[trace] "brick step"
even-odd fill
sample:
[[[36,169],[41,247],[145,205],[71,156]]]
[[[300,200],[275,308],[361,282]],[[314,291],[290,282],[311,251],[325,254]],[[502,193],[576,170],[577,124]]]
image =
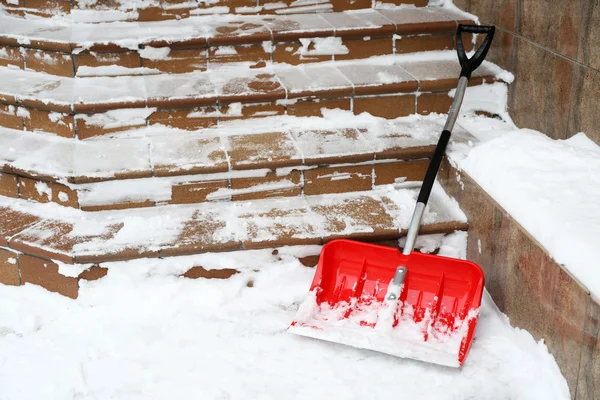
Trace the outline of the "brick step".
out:
[[[52,136],[5,129],[0,131],[0,137],[4,145],[0,150],[0,162],[3,167],[0,176],[0,194],[9,197],[56,203],[88,211],[214,201],[223,201],[368,190],[380,185],[422,180],[430,157],[445,121],[440,116],[400,118],[392,121],[372,117],[356,116],[346,112],[337,112],[327,118],[272,117],[231,122],[225,126],[205,129],[192,133],[166,129],[157,134],[152,129],[133,131],[134,136],[125,136],[103,140],[79,141]],[[454,131],[453,142],[466,143],[474,138],[458,125]]]
[[[288,245],[321,244],[335,238],[346,237],[372,241],[396,239],[408,228],[418,189],[394,189],[385,187],[373,191],[225,203],[206,203],[198,205],[172,205],[160,207],[88,213],[51,204],[39,204],[0,196],[0,245],[26,254],[69,264],[84,264],[152,257],[167,257],[200,253],[276,247]],[[446,233],[467,228],[466,219],[455,201],[448,197],[440,186],[436,185],[424,216],[421,233]]]
[[[218,68],[222,63],[243,62],[248,66],[263,66],[269,63],[288,63],[295,64],[329,60],[341,60],[365,58],[373,56],[450,49],[454,47],[453,37],[458,22],[473,22],[471,17],[451,9],[438,8],[394,9],[368,10],[311,15],[271,16],[216,16],[191,18],[177,21],[149,22],[123,22],[91,24],[39,19],[27,20],[0,15],[0,66],[4,65],[62,76],[132,75],[200,71]]]
[[[191,130],[216,124],[223,120],[271,115],[320,115],[323,107],[350,110],[357,114],[368,112],[374,115],[389,118],[433,112],[446,112],[451,102],[448,92],[455,88],[460,69],[454,51],[424,53],[416,58],[403,55],[376,57],[370,59],[318,63],[296,66],[274,66],[252,69],[237,66],[213,71],[170,74],[92,78],[67,78],[0,67],[0,78],[4,82],[0,90],[0,126],[31,131],[42,131],[66,137],[85,139],[94,136],[150,125],[164,125]],[[498,81],[502,70],[493,64],[486,62],[474,73],[470,82],[471,86]],[[118,109],[135,109],[127,112]]]
[[[162,259],[150,259],[109,262],[98,264],[77,264],[69,265],[0,247],[0,284],[16,286],[31,284],[39,285],[50,291],[72,298],[78,298],[80,283],[94,281],[105,277],[112,269],[148,267],[148,263],[170,275],[191,279],[227,279],[248,271],[251,267],[242,262],[238,265],[225,266],[220,263],[214,263],[214,254],[204,254],[170,257]],[[274,249],[243,250],[231,255],[241,260],[249,258],[253,260],[285,259],[289,261],[296,260],[306,267],[314,267],[318,264],[321,245],[304,245],[302,246],[287,246]],[[445,243],[451,243],[461,231],[445,234],[420,235],[414,251],[437,254]],[[402,240],[373,241],[378,245],[393,247],[402,246]],[[248,287],[254,284],[251,279],[247,283]]]
[[[76,21],[149,21],[172,20],[207,14],[239,14],[243,15],[252,14],[277,14],[316,13],[371,8],[373,4],[372,0],[220,0],[199,2],[194,0],[190,1],[182,0],[153,0],[140,3],[127,0],[90,1],[50,0],[0,0],[0,9],[4,9],[9,14],[16,17],[69,17]],[[424,7],[428,5],[428,0],[386,0],[376,2],[377,7],[411,6]]]

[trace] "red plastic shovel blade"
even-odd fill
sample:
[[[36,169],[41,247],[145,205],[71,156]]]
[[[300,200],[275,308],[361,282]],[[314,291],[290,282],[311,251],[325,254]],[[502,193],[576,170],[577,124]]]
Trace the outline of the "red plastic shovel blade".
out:
[[[458,367],[462,365],[469,351],[475,328],[484,285],[484,277],[481,268],[472,262],[439,256],[416,253],[406,256],[393,248],[341,239],[329,242],[323,248],[308,298],[300,307],[294,320],[288,329],[293,333],[386,353],[444,365]],[[398,266],[405,266],[408,270],[399,300],[394,310],[384,301],[386,292]]]

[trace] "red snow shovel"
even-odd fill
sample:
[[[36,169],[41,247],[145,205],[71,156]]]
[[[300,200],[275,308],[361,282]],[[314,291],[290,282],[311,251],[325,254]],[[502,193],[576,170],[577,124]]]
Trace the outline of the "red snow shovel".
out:
[[[456,92],[447,120],[424,179],[408,231],[406,243],[402,253],[397,249],[343,239],[331,241],[323,247],[308,298],[302,304],[288,330],[294,333],[347,345],[454,367],[462,366],[472,342],[484,285],[484,276],[479,266],[468,261],[412,252],[427,202],[460,108],[471,73],[482,63],[490,47],[495,31],[494,26],[458,25],[456,41],[458,57],[462,68]],[[485,39],[472,57],[468,58],[462,43],[461,33],[487,34]]]

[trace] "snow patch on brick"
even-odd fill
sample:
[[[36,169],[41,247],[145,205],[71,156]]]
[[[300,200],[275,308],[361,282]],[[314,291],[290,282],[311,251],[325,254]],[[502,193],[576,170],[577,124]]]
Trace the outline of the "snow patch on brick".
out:
[[[52,197],[52,190],[48,185],[46,182],[41,181],[37,181],[35,184],[35,188],[37,192],[40,196],[44,194],[47,196],[48,201],[51,201]]]

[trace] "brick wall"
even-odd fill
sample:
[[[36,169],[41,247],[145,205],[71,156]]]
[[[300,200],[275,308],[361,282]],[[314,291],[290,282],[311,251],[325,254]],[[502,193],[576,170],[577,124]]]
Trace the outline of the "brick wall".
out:
[[[497,28],[497,35],[488,59],[515,74],[515,83],[510,87],[509,102],[509,112],[518,126],[542,131],[552,138],[564,139],[582,131],[600,145],[600,0],[455,0],[456,6],[478,16],[482,24],[494,24]]]

